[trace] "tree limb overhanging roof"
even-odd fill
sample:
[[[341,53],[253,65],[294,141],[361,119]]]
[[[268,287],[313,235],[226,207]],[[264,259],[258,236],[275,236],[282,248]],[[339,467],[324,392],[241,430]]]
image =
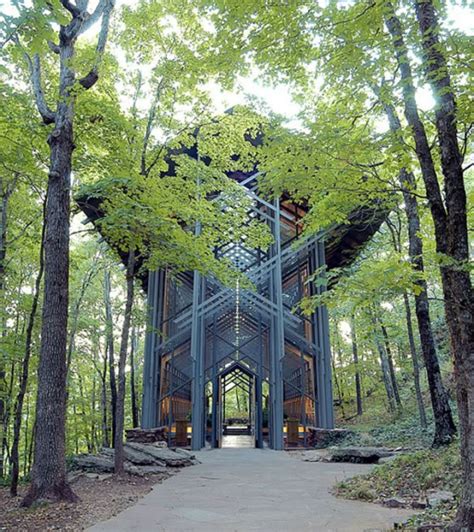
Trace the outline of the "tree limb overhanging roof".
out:
[[[347,223],[338,224],[327,230],[325,238],[325,253],[328,270],[349,266],[357,257],[359,253],[377,231],[388,216],[388,209],[382,204],[375,202],[373,206],[364,205],[354,210],[349,214]],[[85,214],[90,222],[100,231],[99,220],[105,215],[102,205],[103,199],[79,194],[75,199],[79,207]],[[174,156],[183,154],[196,159],[198,156],[197,143],[190,147],[183,146],[178,149],[169,150],[165,158],[168,165],[168,170],[161,173],[160,177],[172,176],[176,175],[176,163]],[[256,166],[253,171],[236,171],[226,172],[229,178],[240,182],[258,171]],[[137,260],[136,269],[137,275],[140,279],[145,290],[147,289],[147,272],[142,270],[143,258]],[[248,139],[252,144],[257,145],[262,144],[262,138]],[[127,259],[126,253],[118,251],[124,264]]]

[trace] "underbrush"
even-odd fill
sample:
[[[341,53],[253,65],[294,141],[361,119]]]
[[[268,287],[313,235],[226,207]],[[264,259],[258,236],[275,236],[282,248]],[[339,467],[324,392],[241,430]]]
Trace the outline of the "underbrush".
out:
[[[415,450],[431,447],[434,434],[434,424],[432,414],[427,408],[427,428],[421,428],[418,411],[414,402],[410,401],[404,404],[404,408],[393,413],[388,413],[383,405],[377,403],[371,404],[361,417],[353,417],[349,420],[339,419],[338,427],[350,429],[353,433],[347,443],[354,444],[396,447],[403,447]],[[454,416],[457,418],[455,404],[451,404]]]
[[[461,474],[458,443],[454,443],[448,447],[439,449],[426,449],[398,457],[391,462],[378,466],[369,474],[357,477],[338,483],[335,488],[336,494],[345,498],[384,503],[387,499],[396,498],[406,501],[408,507],[421,501],[425,501],[428,493],[432,490],[441,490],[453,492],[454,497],[453,501],[441,503],[415,516],[405,525],[409,528],[429,524],[444,525],[450,522],[454,515],[461,488],[460,478]]]

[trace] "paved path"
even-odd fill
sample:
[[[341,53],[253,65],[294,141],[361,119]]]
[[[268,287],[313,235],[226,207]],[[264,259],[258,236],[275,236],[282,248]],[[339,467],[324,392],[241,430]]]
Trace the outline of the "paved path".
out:
[[[395,521],[400,521],[410,516],[410,511],[389,509],[374,504],[338,499],[329,494],[328,490],[337,481],[370,470],[370,466],[354,464],[320,463],[304,462],[284,452],[253,449],[222,449],[198,452],[197,456],[202,463],[185,469],[163,483],[155,486],[153,490],[136,504],[109,520],[94,526],[90,531],[97,532],[107,531],[228,532],[266,531],[270,532],[335,531],[360,531],[389,529]]]

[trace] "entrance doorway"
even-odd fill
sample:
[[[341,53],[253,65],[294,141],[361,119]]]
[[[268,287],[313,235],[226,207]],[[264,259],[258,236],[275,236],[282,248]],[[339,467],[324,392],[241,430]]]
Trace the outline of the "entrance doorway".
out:
[[[220,430],[219,447],[226,448],[246,447],[251,448],[255,448],[255,385],[253,375],[245,370],[241,365],[236,365],[232,369],[220,376]]]

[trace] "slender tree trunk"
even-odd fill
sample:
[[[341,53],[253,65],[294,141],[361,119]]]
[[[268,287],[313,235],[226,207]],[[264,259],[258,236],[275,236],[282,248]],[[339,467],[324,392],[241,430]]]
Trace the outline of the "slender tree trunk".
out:
[[[6,397],[8,398],[2,422],[2,431],[1,450],[2,456],[6,457],[9,463],[10,461],[9,448],[9,430],[10,420],[12,413],[13,392],[16,373],[16,364],[15,359],[13,359],[10,366],[10,377],[6,393]],[[15,351],[19,343],[19,339],[23,337],[25,326],[25,320],[22,320],[22,329],[20,332],[20,312],[18,308],[15,316],[14,337],[14,347]],[[18,283],[18,296],[19,296],[23,286],[23,279],[20,279]]]
[[[115,369],[114,344],[113,327],[113,319],[111,299],[111,288],[110,271],[106,270],[104,274],[104,294],[106,318],[106,339],[108,358],[111,407],[112,427],[112,441],[115,445],[116,423],[117,395],[117,389]]]
[[[332,371],[336,388],[337,394],[341,409],[341,414],[343,419],[345,418],[344,403],[342,394],[339,379],[337,375],[334,357],[333,356],[331,361],[332,367]]]
[[[435,116],[444,182],[447,219],[447,225],[444,229],[446,234],[446,253],[450,259],[454,259],[455,265],[446,267],[442,275],[447,320],[455,366],[458,409],[460,425],[461,458],[463,473],[463,489],[460,503],[453,529],[458,530],[463,528],[474,529],[474,296],[469,271],[466,267],[469,261],[466,196],[462,165],[462,157],[458,146],[455,96],[439,37],[439,26],[436,11],[431,0],[416,0],[415,4],[417,17],[421,34],[421,43],[423,51],[423,65],[435,98]]]
[[[102,441],[104,447],[109,447],[110,443],[109,436],[108,419],[107,412],[108,408],[107,403],[107,352],[105,352],[104,357],[104,361],[103,372],[101,375],[101,381],[102,385],[101,390],[101,397],[102,419]]]
[[[414,269],[419,275],[415,282],[417,289],[414,294],[415,300],[415,310],[420,338],[421,348],[427,374],[435,424],[435,431],[433,443],[436,446],[451,442],[456,430],[449,403],[448,396],[442,381],[441,372],[432,330],[426,279],[424,275],[423,244],[420,234],[420,220],[417,201],[415,194],[416,188],[416,181],[414,175],[403,167],[398,175],[403,195],[405,212],[408,224],[409,256]],[[392,104],[385,102],[383,105],[390,124],[391,131],[395,134],[401,134],[402,128],[400,120]],[[415,370],[415,374],[420,373]]]
[[[83,428],[81,432],[85,439],[88,453],[92,453],[93,449],[93,444],[91,434],[89,430],[89,424],[87,420],[86,398],[85,395],[82,376],[81,372],[78,372],[77,377],[78,377],[79,391],[79,400],[81,409],[80,416],[83,421]]]
[[[26,478],[28,465],[27,464],[28,455],[29,437],[28,439],[29,433],[30,407],[29,394],[26,397],[26,410],[24,430],[24,440],[23,463],[23,476]]]
[[[71,365],[72,356],[75,346],[75,338],[77,331],[80,312],[83,300],[87,290],[95,274],[95,261],[90,270],[86,274],[82,280],[81,286],[78,297],[73,307],[71,324],[68,342],[67,361],[67,373],[69,373],[69,369]]]
[[[36,319],[37,311],[40,295],[40,290],[44,269],[44,250],[45,224],[43,224],[40,249],[39,254],[39,268],[35,282],[34,293],[27,326],[25,344],[25,350],[21,368],[18,393],[15,404],[14,413],[13,439],[10,459],[12,467],[12,474],[10,488],[10,494],[16,497],[19,477],[19,446],[20,440],[24,398],[27,390],[29,373],[29,364],[31,356],[33,332]]]
[[[379,354],[380,363],[382,378],[384,385],[388,401],[388,406],[390,411],[393,412],[395,409],[395,399],[392,384],[389,365],[387,355],[378,335],[378,323],[375,315],[371,312],[371,319],[373,326],[373,336],[376,347]]]
[[[137,398],[136,392],[135,373],[135,356],[137,345],[137,337],[135,328],[132,328],[131,347],[131,358],[130,362],[131,368],[131,385],[130,389],[131,393],[131,399],[132,415],[133,427],[139,427],[139,418]]]
[[[36,431],[36,418],[35,418],[32,429],[31,433],[29,449],[28,450],[28,465],[27,474],[31,471],[33,459],[34,446]]]
[[[341,412],[342,418],[345,418],[344,403],[344,397],[338,376],[336,371],[335,356],[331,359],[332,371],[336,387],[337,393],[341,408]],[[339,352],[339,358],[341,358],[341,349],[340,345],[339,332],[337,326],[337,322],[334,330],[335,338],[335,354]]]
[[[426,428],[427,426],[426,414],[423,399],[420,382],[420,371],[418,355],[416,348],[414,337],[412,324],[411,309],[408,295],[405,291],[403,295],[404,300],[408,337],[413,367],[414,383],[416,396],[420,419],[420,424],[422,428]]]
[[[6,335],[6,316],[4,313],[5,304],[4,291],[6,247],[7,217],[7,210],[9,195],[7,187],[4,188],[3,179],[0,175],[0,190],[2,194],[0,205],[0,313],[0,337],[3,340]],[[3,442],[7,443],[5,433],[7,424],[4,422],[7,415],[6,412],[7,411],[5,399],[7,395],[6,392],[7,385],[6,380],[5,357],[2,356],[0,362],[0,425],[2,429],[2,433],[0,437],[2,444],[0,451],[0,478],[4,477],[4,449]]]
[[[77,407],[75,401],[73,403],[73,408],[74,428],[74,434],[75,450],[75,454],[78,455],[79,453],[79,435],[77,417],[78,419],[77,412]]]
[[[380,323],[382,333],[384,338],[385,348],[386,353],[388,362],[392,387],[394,393],[394,397],[398,407],[401,407],[401,402],[400,398],[398,385],[395,372],[395,368],[388,335],[385,325],[382,323]]]
[[[94,373],[92,377],[93,380],[92,385],[91,408],[90,415],[90,426],[91,442],[92,446],[91,447],[93,453],[97,449],[98,445],[96,444],[98,443],[96,433],[96,399],[97,387],[96,374]]]
[[[127,283],[127,294],[119,357],[118,380],[118,389],[116,413],[116,423],[115,442],[114,446],[115,450],[115,473],[120,475],[124,473],[124,459],[123,442],[124,420],[125,387],[126,383],[125,378],[125,369],[127,353],[134,293],[135,251],[130,249],[127,264],[127,271],[126,275]]]
[[[354,367],[355,379],[356,393],[357,415],[360,416],[363,414],[362,396],[361,387],[361,382],[359,369],[358,348],[356,333],[354,317],[352,315],[350,324],[351,330],[352,354]]]
[[[2,466],[5,470],[7,466],[7,462],[10,463],[9,444],[9,430],[11,414],[11,403],[13,400],[13,392],[16,368],[15,361],[12,361],[10,368],[10,377],[8,385],[5,396],[8,398],[5,405],[5,409],[2,421],[2,428],[1,449],[2,457],[6,458],[5,464]]]

